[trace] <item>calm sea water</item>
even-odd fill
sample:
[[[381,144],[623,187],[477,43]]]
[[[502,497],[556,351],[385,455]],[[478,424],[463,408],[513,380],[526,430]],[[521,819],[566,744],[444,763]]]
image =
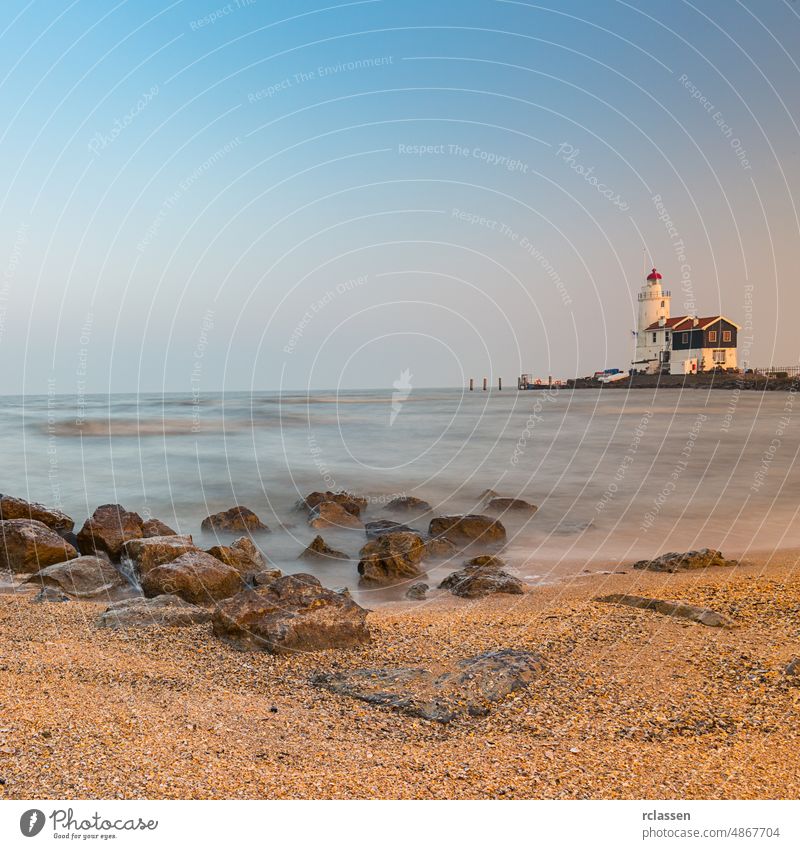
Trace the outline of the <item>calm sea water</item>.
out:
[[[0,400],[1,491],[61,507],[80,524],[97,505],[112,502],[161,519],[202,544],[214,542],[199,531],[206,514],[240,504],[253,508],[275,531],[261,542],[271,560],[286,571],[311,571],[295,558],[316,533],[293,508],[295,500],[314,490],[344,488],[370,498],[369,518],[381,518],[385,501],[398,493],[423,497],[440,513],[478,511],[484,489],[526,499],[540,506],[533,518],[505,516],[510,539],[505,556],[520,574],[535,581],[617,566],[620,561],[709,545],[730,554],[800,545],[799,415],[794,394],[690,390],[502,392],[412,390],[310,394],[228,394],[194,399],[188,395],[89,396],[79,410],[74,397],[7,397]],[[317,574],[328,586],[357,586],[356,563],[318,567]],[[363,532],[325,532],[328,542],[356,557],[364,538]]]

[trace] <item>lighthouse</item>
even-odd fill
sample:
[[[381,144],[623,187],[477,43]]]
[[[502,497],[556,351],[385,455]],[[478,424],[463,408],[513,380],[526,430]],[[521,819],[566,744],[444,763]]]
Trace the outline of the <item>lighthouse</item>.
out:
[[[653,267],[638,295],[638,321],[636,333],[636,351],[633,366],[635,371],[647,373],[659,373],[665,360],[665,351],[669,351],[669,337],[667,326],[670,315],[670,307],[671,293],[662,287],[662,275]],[[667,362],[670,355],[666,352]]]

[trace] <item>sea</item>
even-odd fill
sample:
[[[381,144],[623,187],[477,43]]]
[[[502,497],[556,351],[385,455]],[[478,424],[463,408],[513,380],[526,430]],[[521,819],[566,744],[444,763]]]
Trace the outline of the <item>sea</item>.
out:
[[[157,517],[206,548],[218,540],[199,529],[204,517],[237,504],[252,508],[273,531],[257,540],[270,561],[285,572],[312,572],[327,586],[359,592],[356,564],[365,533],[355,530],[322,532],[328,544],[353,556],[351,562],[314,565],[296,559],[316,534],[295,503],[314,490],[346,490],[368,498],[367,519],[391,518],[384,505],[398,495],[414,495],[429,502],[435,515],[482,512],[487,489],[537,505],[535,514],[509,512],[500,516],[509,536],[502,555],[511,570],[533,584],[611,570],[668,551],[711,547],[733,557],[800,546],[800,405],[794,392],[765,392],[700,389],[568,389],[467,391],[404,388],[397,390],[231,393],[214,395],[140,394],[3,397],[0,401],[0,491],[60,508],[75,519],[77,529],[98,505],[115,502],[146,517]],[[431,582],[460,564],[460,560],[431,567]],[[374,603],[386,599],[385,594],[372,593]],[[428,519],[413,525],[425,532]]]

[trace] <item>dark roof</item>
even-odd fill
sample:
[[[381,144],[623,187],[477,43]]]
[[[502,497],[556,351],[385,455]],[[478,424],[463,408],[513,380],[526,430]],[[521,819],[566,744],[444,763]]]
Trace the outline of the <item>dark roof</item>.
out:
[[[681,315],[672,317],[666,320],[665,324],[661,325],[659,322],[655,322],[648,326],[645,330],[657,330],[662,328],[673,330],[705,329],[712,324],[722,319],[739,329],[739,325],[722,315],[718,315],[705,317],[698,317],[696,327],[692,316]]]

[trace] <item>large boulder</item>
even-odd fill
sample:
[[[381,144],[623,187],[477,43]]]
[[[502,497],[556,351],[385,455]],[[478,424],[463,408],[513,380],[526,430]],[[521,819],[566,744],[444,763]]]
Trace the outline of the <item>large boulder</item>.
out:
[[[189,552],[200,550],[194,544],[191,535],[168,535],[130,540],[122,544],[122,556],[132,561],[136,575],[141,579],[144,575],[157,566],[164,565]]]
[[[460,597],[474,599],[497,593],[514,594],[523,594],[525,585],[518,579],[503,570],[504,562],[498,558],[490,555],[483,555],[464,562],[462,569],[452,573],[443,580],[439,586]]]
[[[99,506],[86,521],[77,536],[78,546],[82,554],[107,553],[112,560],[118,560],[121,555],[123,544],[129,540],[142,538],[144,522],[139,514],[125,510],[120,504],[107,504]]]
[[[409,526],[390,520],[384,519],[374,520],[375,521],[366,522],[364,526],[367,539],[371,540],[388,533],[399,532],[409,532],[416,533]]]
[[[242,577],[235,568],[226,564],[204,551],[190,551],[166,564],[155,566],[143,575],[141,582],[144,594],[149,597],[153,597],[165,594],[174,594],[193,604],[208,603],[227,598],[239,592],[245,586]]]
[[[247,537],[243,537],[236,540],[229,546],[217,545],[209,549],[208,553],[219,560],[236,569],[241,575],[246,576],[261,572],[267,568],[267,561],[260,549]]]
[[[418,534],[411,532],[396,532],[385,534],[369,542],[361,549],[358,570],[362,581],[367,583],[390,584],[418,577],[424,573],[419,564],[427,554],[425,544]]]
[[[309,575],[297,574],[283,577],[261,588],[242,592],[218,606],[212,619],[214,634],[239,650],[264,650],[274,653],[287,653],[349,647],[369,643],[370,635],[366,620],[367,611],[358,605],[348,596],[323,588],[317,579]]]
[[[312,682],[339,694],[429,720],[446,723],[460,716],[483,716],[489,713],[492,705],[505,700],[510,694],[528,687],[544,669],[544,663],[538,654],[512,649],[483,653],[457,662],[439,673],[423,668],[395,668],[359,669],[314,676]]]
[[[469,544],[475,542],[479,542],[483,544],[499,544],[506,541],[506,530],[500,521],[487,516],[476,514],[461,515],[438,517],[431,520],[429,527],[429,534],[433,537],[443,537],[456,544]]]
[[[349,511],[337,502],[329,501],[323,501],[314,506],[309,513],[308,524],[315,529],[328,528],[362,529],[363,525],[357,514]]]
[[[487,503],[485,509],[494,512],[520,512],[530,514],[537,512],[538,507],[522,499],[505,497],[493,497]]]
[[[315,491],[308,495],[297,504],[298,508],[310,512],[321,503],[326,502],[336,503],[348,512],[355,516],[359,516],[366,509],[368,502],[365,498],[343,491],[336,492],[328,491],[323,492]]]
[[[163,595],[152,598],[139,597],[118,602],[111,605],[101,614],[96,623],[97,627],[116,629],[136,628],[157,626],[162,627],[185,627],[208,622],[211,618],[210,610],[187,602],[174,595]]]
[[[624,594],[612,594],[602,597],[595,598],[599,602],[628,606],[640,609],[649,610],[668,616],[686,619],[710,627],[716,627],[731,628],[735,627],[735,622],[729,617],[712,609],[683,603]]]
[[[250,533],[268,533],[269,529],[253,511],[246,507],[237,505],[224,511],[206,517],[201,524],[202,530],[208,532],[239,533],[243,532]]]
[[[633,564],[634,569],[671,573],[696,570],[716,566],[733,567],[738,565],[737,560],[729,560],[723,557],[722,552],[706,548],[699,550],[695,550],[682,553],[668,552],[652,560],[642,560]]]
[[[336,550],[329,546],[324,540],[322,536],[317,535],[305,550],[300,554],[298,559],[317,562],[335,560],[342,561],[346,561],[350,559],[346,553]]]
[[[0,494],[0,520],[26,519],[39,521],[61,535],[72,532],[74,525],[74,521],[62,511],[55,508],[49,508],[35,502],[29,502],[23,499]]]
[[[142,529],[143,535],[145,538],[163,536],[176,535],[176,531],[157,518],[151,518],[143,523]]]
[[[0,521],[0,568],[16,573],[35,573],[48,566],[78,557],[78,551],[58,534],[40,521],[22,518]]]
[[[426,501],[417,497],[411,496],[399,496],[392,499],[386,504],[385,509],[392,512],[417,515],[420,515],[431,511],[431,505]]]
[[[93,598],[99,596],[108,596],[131,590],[131,586],[118,569],[105,558],[96,556],[83,556],[46,567],[30,578],[29,582],[59,590],[77,598]]]

